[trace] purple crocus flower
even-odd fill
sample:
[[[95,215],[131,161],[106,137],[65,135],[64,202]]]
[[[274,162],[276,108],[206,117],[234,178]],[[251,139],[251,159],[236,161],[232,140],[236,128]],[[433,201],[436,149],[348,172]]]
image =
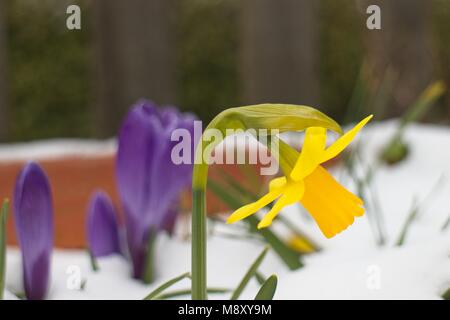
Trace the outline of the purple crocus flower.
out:
[[[87,234],[90,252],[95,257],[101,257],[120,252],[119,229],[117,217],[112,201],[106,193],[102,191],[96,191],[92,197],[88,208],[87,223]]]
[[[172,231],[176,215],[176,208],[180,192],[190,184],[192,171],[192,154],[190,164],[174,164],[171,158],[172,149],[178,142],[171,141],[171,134],[175,129],[185,128],[193,138],[194,124],[194,116],[187,114],[183,114],[172,107],[158,109],[151,101],[140,101],[131,110],[127,116],[120,130],[118,139],[117,172],[118,189],[124,210],[128,246],[133,265],[133,277],[142,278],[146,260],[148,240],[151,232],[157,233],[163,230]]]
[[[53,209],[50,185],[47,176],[41,167],[35,163],[31,162],[24,167],[17,178],[14,194],[14,215],[17,235],[22,254],[24,282],[26,297],[33,300],[43,299],[47,292],[49,280],[50,262],[53,243],[53,236],[54,232],[53,221]]]

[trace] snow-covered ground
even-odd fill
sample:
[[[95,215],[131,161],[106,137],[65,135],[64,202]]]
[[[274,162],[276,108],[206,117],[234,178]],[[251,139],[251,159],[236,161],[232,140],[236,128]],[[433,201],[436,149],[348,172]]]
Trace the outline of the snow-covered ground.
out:
[[[410,156],[401,164],[389,167],[380,166],[374,177],[373,186],[379,198],[387,240],[384,246],[377,246],[367,216],[357,219],[349,229],[331,239],[324,239],[311,219],[305,219],[297,205],[290,206],[282,213],[310,235],[323,247],[322,251],[304,257],[305,267],[297,271],[288,271],[273,253],[269,253],[261,268],[263,275],[277,274],[279,279],[276,299],[439,299],[444,290],[450,287],[450,227],[445,231],[441,230],[450,213],[450,128],[425,125],[413,125],[407,131],[405,137],[411,148]],[[142,299],[157,286],[173,277],[190,270],[190,243],[181,237],[169,238],[159,238],[157,253],[157,279],[153,285],[144,285],[130,278],[129,264],[122,257],[116,256],[99,259],[100,270],[95,272],[91,270],[88,254],[81,251],[55,251],[53,257],[51,288],[48,299]],[[210,287],[234,288],[263,247],[260,242],[224,237],[217,233],[208,239],[208,283]],[[362,158],[369,163],[377,159],[380,149],[392,135],[396,124],[392,122],[374,123],[364,130],[359,139],[362,147]],[[7,256],[7,289],[11,292],[22,292],[20,254],[17,249],[9,248]],[[394,246],[413,204],[414,198],[422,203],[418,217],[409,229],[403,246]],[[253,298],[260,286],[253,280],[243,293],[242,298]],[[190,288],[189,280],[185,280],[168,290]],[[78,274],[84,283],[84,288],[80,291],[76,283]],[[333,172],[337,178],[343,177],[339,168]],[[228,298],[230,295],[215,295],[210,298]],[[443,182],[436,187],[436,183],[443,175]],[[222,226],[219,228],[237,228],[232,226]],[[5,298],[15,298],[10,293]]]
[[[105,140],[107,141],[97,140],[69,139],[51,139],[53,140],[29,142],[13,144],[0,144],[0,161],[3,163],[10,161],[25,160],[32,160],[51,159],[75,156],[80,156],[87,157],[92,156],[113,155],[116,149],[116,143],[115,139]]]

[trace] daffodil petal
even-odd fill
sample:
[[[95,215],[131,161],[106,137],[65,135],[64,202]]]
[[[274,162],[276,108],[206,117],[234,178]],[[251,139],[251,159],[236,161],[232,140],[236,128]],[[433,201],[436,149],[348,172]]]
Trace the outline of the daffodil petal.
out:
[[[313,217],[324,235],[329,238],[344,230],[354,222],[354,218],[363,215],[364,211],[362,207],[363,201],[347,190],[336,181],[323,167],[319,166],[314,172],[305,179],[305,192],[301,201],[303,205]]]
[[[322,163],[331,159],[335,157],[347,147],[352,141],[360,130],[372,119],[373,115],[370,115],[361,121],[353,128],[338,139],[329,147],[325,150],[320,161]]]
[[[283,190],[281,189],[276,189],[270,192],[265,195],[255,202],[246,205],[238,209],[231,214],[228,218],[226,222],[229,224],[234,223],[243,219],[255,213],[279,197]]]
[[[284,207],[292,204],[299,201],[302,198],[304,190],[304,186],[303,182],[297,183],[292,182],[289,186],[285,188],[284,193],[278,200],[272,208],[263,218],[258,225],[258,229],[267,227],[271,224],[273,220]]]
[[[288,246],[294,250],[302,254],[310,253],[315,251],[315,249],[311,244],[310,242],[309,242],[301,236],[296,235],[291,237],[290,237],[287,242]]]
[[[269,183],[269,190],[271,191],[276,189],[281,188],[285,185],[286,185],[287,181],[286,177],[284,176],[282,177],[272,179]]]
[[[314,171],[314,170],[320,162],[326,145],[326,129],[319,127],[312,127],[307,129],[305,133],[305,137],[301,152],[299,157],[293,169],[290,174],[290,176],[293,180],[298,181],[302,179]]]

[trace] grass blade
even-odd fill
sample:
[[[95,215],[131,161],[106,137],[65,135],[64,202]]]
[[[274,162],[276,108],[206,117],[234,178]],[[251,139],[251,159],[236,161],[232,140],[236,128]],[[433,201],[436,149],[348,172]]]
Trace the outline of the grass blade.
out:
[[[237,300],[247,285],[250,280],[256,273],[258,269],[265,257],[267,253],[269,248],[267,247],[263,249],[263,250],[258,256],[242,279],[240,283],[233,293],[231,297],[231,300]]]
[[[145,265],[144,272],[142,278],[143,282],[147,284],[149,284],[153,282],[154,274],[154,255],[156,239],[157,234],[154,229],[151,229],[149,233],[147,244],[147,250],[145,260]]]
[[[445,300],[450,300],[450,288],[449,288],[443,293],[442,298]]]
[[[419,97],[406,112],[403,116],[396,131],[383,150],[381,154],[381,158],[385,163],[394,164],[403,160],[409,154],[409,148],[403,139],[403,134],[410,123],[420,120],[437,100],[442,96],[446,89],[445,84],[441,81],[436,81],[428,86]]]
[[[186,296],[191,295],[191,289],[180,289],[182,290],[177,290],[170,292],[161,294],[154,298],[154,300],[165,300],[182,296]],[[227,293],[231,291],[230,289],[222,288],[208,288],[207,291],[208,294],[220,294]]]
[[[444,176],[441,176],[425,197],[420,204],[415,201],[414,200],[412,208],[406,219],[398,239],[396,243],[397,246],[403,246],[408,231],[413,222],[417,219],[421,208],[423,208],[430,198],[435,195],[438,191],[442,189],[441,187],[444,180]]]
[[[418,206],[416,202],[414,202],[412,206],[411,210],[406,219],[403,227],[396,243],[396,246],[401,246],[403,245],[408,231],[410,226],[417,216],[419,210]]]
[[[442,81],[436,81],[428,86],[422,93],[413,105],[409,109],[403,117],[402,116],[400,127],[400,131],[403,131],[406,126],[411,122],[419,120],[428,110],[432,106],[436,100],[442,96],[446,90],[445,85]]]
[[[255,298],[255,300],[272,300],[275,294],[277,286],[277,276],[275,275],[271,275],[261,287],[257,294]]]
[[[186,278],[190,278],[190,273],[187,272],[170,280],[158,287],[143,299],[146,300],[152,300],[156,298],[158,296],[166,289],[177,283],[182,280]]]
[[[266,279],[266,278],[263,274],[258,271],[255,273],[255,277],[259,284],[262,285],[265,283]]]
[[[5,287],[6,267],[6,223],[8,215],[9,209],[9,200],[5,199],[2,206],[0,213],[0,299],[2,301]]]
[[[89,257],[91,267],[92,271],[97,272],[99,269],[99,267],[97,259],[93,254],[91,250],[89,249],[87,249],[87,250]]]
[[[441,228],[441,231],[445,231],[450,225],[450,216],[449,216],[446,221]]]

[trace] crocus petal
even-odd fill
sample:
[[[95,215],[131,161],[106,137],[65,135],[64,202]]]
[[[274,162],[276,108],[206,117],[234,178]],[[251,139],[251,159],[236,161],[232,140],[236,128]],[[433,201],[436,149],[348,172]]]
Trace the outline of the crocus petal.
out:
[[[176,219],[178,215],[178,211],[176,206],[174,206],[168,210],[164,216],[164,218],[161,224],[162,230],[166,231],[169,235],[173,234],[176,222]]]
[[[372,119],[373,115],[370,115],[361,121],[353,128],[342,136],[337,140],[329,147],[325,151],[322,156],[320,163],[325,162],[335,157],[347,147],[352,141],[356,136],[359,131]]]
[[[94,257],[101,257],[116,253],[120,253],[119,228],[115,210],[111,200],[107,194],[101,191],[97,191],[92,197],[88,208],[87,223],[87,233],[89,249]]]
[[[155,164],[154,154],[157,149],[159,136],[158,133],[162,131],[156,108],[153,104],[147,103],[142,103],[131,109],[123,124],[119,134],[117,160],[116,166],[118,189],[121,199],[123,205],[127,214],[135,215],[135,218],[146,216],[146,206],[150,192],[150,186],[151,180],[149,177]]]
[[[17,178],[14,195],[14,215],[17,235],[22,254],[25,291],[28,299],[42,299],[45,297],[48,287],[50,267],[50,261],[53,243],[53,212],[51,191],[48,179],[41,167],[34,163],[29,163],[23,169]]]
[[[313,217],[324,235],[329,238],[344,230],[353,223],[354,217],[358,217],[364,215],[363,201],[359,198],[347,190],[341,185],[322,167],[318,166],[316,170],[305,179],[305,192],[301,200],[302,204],[305,208]]]
[[[148,240],[149,232],[149,228],[144,227],[141,220],[133,215],[129,214],[125,216],[126,237],[130,256],[132,263],[132,273],[133,277],[137,279],[141,279],[144,273],[147,251]]]
[[[174,206],[178,201],[179,193],[191,183],[193,154],[190,163],[175,165],[171,158],[173,146],[179,142],[170,140],[173,130],[181,128],[187,130],[189,137],[193,137],[194,125],[194,117],[182,114],[173,107],[169,107],[159,110],[155,105],[148,101],[141,101],[131,109],[124,122],[119,134],[119,142],[117,160],[117,174],[118,188],[125,214],[125,223],[130,254],[133,260],[134,276],[139,278],[142,273],[144,267],[147,244],[150,230],[157,232],[170,228],[176,216]],[[193,150],[193,141],[189,141]]]

